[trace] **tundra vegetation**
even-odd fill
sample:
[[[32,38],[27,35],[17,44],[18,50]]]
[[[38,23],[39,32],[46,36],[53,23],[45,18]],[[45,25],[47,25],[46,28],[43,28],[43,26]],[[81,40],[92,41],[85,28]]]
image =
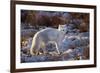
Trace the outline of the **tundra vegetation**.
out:
[[[87,13],[83,13],[67,12],[63,12],[47,11],[42,11],[26,10],[21,10],[21,34],[20,32],[21,36],[21,43],[20,41],[21,46],[20,50],[21,52],[20,57],[21,55],[21,63],[33,62],[37,62],[54,61],[60,61],[77,60],[84,60],[89,59],[89,52],[90,48],[89,39],[89,14]],[[32,39],[35,33],[39,31],[48,27],[51,27],[57,29],[59,24],[62,25],[66,25],[67,30],[65,31],[67,31],[64,39],[62,45],[61,43],[62,47],[60,50],[61,53],[59,54],[56,53],[55,45],[53,44],[47,44],[46,47],[47,54],[43,54],[43,51],[41,50],[39,50],[39,54],[37,55],[32,56],[29,51],[32,43]]]

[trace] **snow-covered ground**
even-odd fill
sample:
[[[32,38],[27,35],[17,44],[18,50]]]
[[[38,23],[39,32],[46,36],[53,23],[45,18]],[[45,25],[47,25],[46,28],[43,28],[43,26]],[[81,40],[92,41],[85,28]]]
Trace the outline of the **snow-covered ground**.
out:
[[[47,52],[48,52],[47,54],[43,54],[42,52],[38,55],[32,56],[29,51],[31,46],[32,41],[32,37],[37,30],[31,29],[22,29],[21,32],[22,37],[21,38],[23,39],[21,43],[22,47],[21,45],[21,61],[22,63],[29,62],[38,62],[53,61],[63,61],[67,60],[65,61],[70,60],[80,60],[89,59],[89,34],[88,30],[87,32],[79,32],[79,29],[74,28],[74,26],[75,25],[71,24],[67,26],[67,30],[68,29],[64,39],[61,45],[61,47],[60,52],[62,53],[58,54],[56,53],[56,49],[54,48],[56,48],[54,44],[48,44],[46,47]],[[29,36],[25,37],[23,36],[27,35]]]

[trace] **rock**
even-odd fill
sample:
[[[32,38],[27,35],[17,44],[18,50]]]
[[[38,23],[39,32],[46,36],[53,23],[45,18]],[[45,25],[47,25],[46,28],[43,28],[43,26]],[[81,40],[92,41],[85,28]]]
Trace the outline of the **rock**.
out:
[[[80,33],[79,36],[82,37],[89,37],[89,32],[82,32],[84,33]]]
[[[59,54],[57,52],[53,51],[54,52],[50,52],[48,53],[52,56],[59,56]]]
[[[48,43],[46,46],[46,50],[49,52],[57,51],[56,50],[56,45],[53,43]]]
[[[78,60],[89,59],[89,47],[87,47],[89,44],[89,32],[80,32],[78,28],[77,29],[75,24],[71,24],[67,25],[66,23],[67,27],[68,30],[65,31],[68,31],[65,36],[65,37],[60,46],[60,50],[59,48],[60,54],[57,53],[56,47],[54,43],[49,43],[47,44],[45,50],[46,48],[47,53],[45,54],[42,53],[43,50],[40,50],[40,52],[41,54],[33,56],[30,55],[30,50],[29,52],[32,42],[32,37],[24,38],[26,39],[24,40],[28,42],[21,48],[21,61],[22,63],[31,62],[39,62],[54,61],[63,61],[74,60]],[[25,32],[23,29],[21,33],[25,34],[24,35],[23,37],[27,35],[29,36],[32,32],[33,34],[33,29],[32,31],[30,30],[26,30],[25,28]]]
[[[61,53],[62,52],[63,52],[69,49],[70,48],[72,48],[72,44],[74,46],[72,43],[72,40],[68,39],[64,39],[62,43],[61,44],[61,48],[59,49]]]
[[[35,29],[25,29],[21,30],[21,37],[25,37],[34,36],[34,34],[38,31]]]
[[[24,62],[42,62],[46,61],[47,57],[44,55],[40,55],[36,56],[26,57],[23,58]]]
[[[89,25],[83,22],[83,23],[80,24],[79,28],[80,32],[85,32],[89,31]]]
[[[83,59],[89,59],[90,58],[89,55],[90,57],[89,53],[90,49],[89,51],[89,45],[85,47],[84,46],[83,55]]]

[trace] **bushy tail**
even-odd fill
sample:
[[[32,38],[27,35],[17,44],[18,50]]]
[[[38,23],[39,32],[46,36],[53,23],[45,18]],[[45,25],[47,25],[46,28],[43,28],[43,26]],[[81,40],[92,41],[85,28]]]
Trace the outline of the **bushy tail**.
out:
[[[36,55],[34,54],[38,53],[38,51],[40,47],[39,48],[40,44],[39,45],[40,41],[39,43],[39,38],[36,34],[33,38],[32,43],[30,50],[30,54],[32,55]]]

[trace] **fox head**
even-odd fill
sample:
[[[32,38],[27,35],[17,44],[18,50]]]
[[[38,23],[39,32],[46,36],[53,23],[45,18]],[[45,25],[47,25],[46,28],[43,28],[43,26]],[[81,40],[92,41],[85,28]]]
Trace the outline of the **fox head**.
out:
[[[67,29],[66,25],[59,25],[58,30],[64,33],[68,32],[67,31]]]

